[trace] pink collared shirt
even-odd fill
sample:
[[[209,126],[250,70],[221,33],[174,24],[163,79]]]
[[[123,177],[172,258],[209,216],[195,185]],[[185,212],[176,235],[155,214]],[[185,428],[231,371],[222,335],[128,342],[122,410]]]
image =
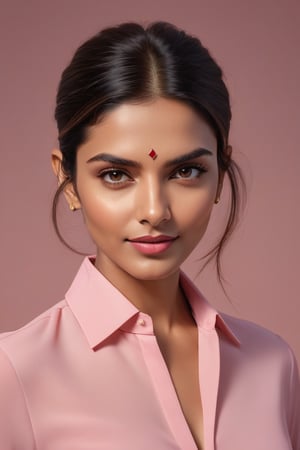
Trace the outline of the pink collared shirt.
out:
[[[19,330],[2,334],[0,338],[0,450],[197,450],[196,446],[184,416],[168,371],[155,337],[150,316],[141,312],[113,286],[94,266],[90,258],[85,258],[65,298]],[[198,328],[199,350],[199,381],[203,405],[205,450],[300,450],[300,406],[299,375],[295,359],[288,345],[278,336],[257,325],[216,312],[188,278],[181,272],[181,285],[191,306]]]

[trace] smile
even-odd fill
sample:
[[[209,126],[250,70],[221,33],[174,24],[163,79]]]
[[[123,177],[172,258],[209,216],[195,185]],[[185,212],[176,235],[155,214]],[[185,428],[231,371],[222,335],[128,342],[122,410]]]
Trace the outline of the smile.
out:
[[[156,254],[161,253],[165,251],[171,247],[173,243],[178,237],[178,236],[175,237],[163,235],[153,237],[155,236],[144,236],[133,239],[127,240],[135,249],[144,254]]]

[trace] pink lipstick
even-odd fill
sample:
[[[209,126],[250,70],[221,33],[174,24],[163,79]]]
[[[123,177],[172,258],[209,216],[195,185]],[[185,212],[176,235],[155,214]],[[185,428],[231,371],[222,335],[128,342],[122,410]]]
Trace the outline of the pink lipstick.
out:
[[[132,246],[140,252],[144,254],[156,254],[161,253],[165,251],[170,248],[173,243],[177,238],[172,236],[162,235],[157,236],[143,236],[136,238],[127,240]]]

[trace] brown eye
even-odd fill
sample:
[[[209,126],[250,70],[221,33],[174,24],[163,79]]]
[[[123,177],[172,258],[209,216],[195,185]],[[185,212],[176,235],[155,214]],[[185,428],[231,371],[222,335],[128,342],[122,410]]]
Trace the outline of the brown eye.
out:
[[[110,181],[114,182],[118,182],[122,181],[122,178],[124,174],[120,171],[112,171],[106,175],[108,176],[108,177]]]
[[[109,169],[111,170],[106,170],[102,172],[99,176],[108,184],[114,185],[123,183],[129,180],[130,178],[126,173],[121,170],[113,169]]]
[[[179,179],[184,179],[191,180],[200,177],[202,173],[207,172],[207,169],[199,165],[200,166],[197,165],[193,166],[188,166],[179,168],[174,174],[172,178]]]
[[[191,176],[193,172],[193,168],[189,167],[191,168],[183,168],[178,171],[178,172],[182,178],[187,178],[191,177]]]

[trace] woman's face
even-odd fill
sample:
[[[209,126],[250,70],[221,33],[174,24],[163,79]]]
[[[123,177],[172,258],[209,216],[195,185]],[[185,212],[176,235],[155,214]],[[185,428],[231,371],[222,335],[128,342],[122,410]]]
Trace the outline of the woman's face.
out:
[[[125,274],[140,280],[162,279],[176,272],[204,235],[215,200],[220,192],[222,177],[218,181],[217,142],[214,133],[204,120],[188,105],[176,100],[159,98],[151,103],[135,104],[123,104],[110,112],[101,123],[91,127],[86,142],[79,147],[77,155],[77,175],[76,184],[79,197],[74,205],[81,208],[87,228],[97,248],[96,267],[111,279],[118,275]],[[157,156],[154,158],[148,155],[153,150]]]

